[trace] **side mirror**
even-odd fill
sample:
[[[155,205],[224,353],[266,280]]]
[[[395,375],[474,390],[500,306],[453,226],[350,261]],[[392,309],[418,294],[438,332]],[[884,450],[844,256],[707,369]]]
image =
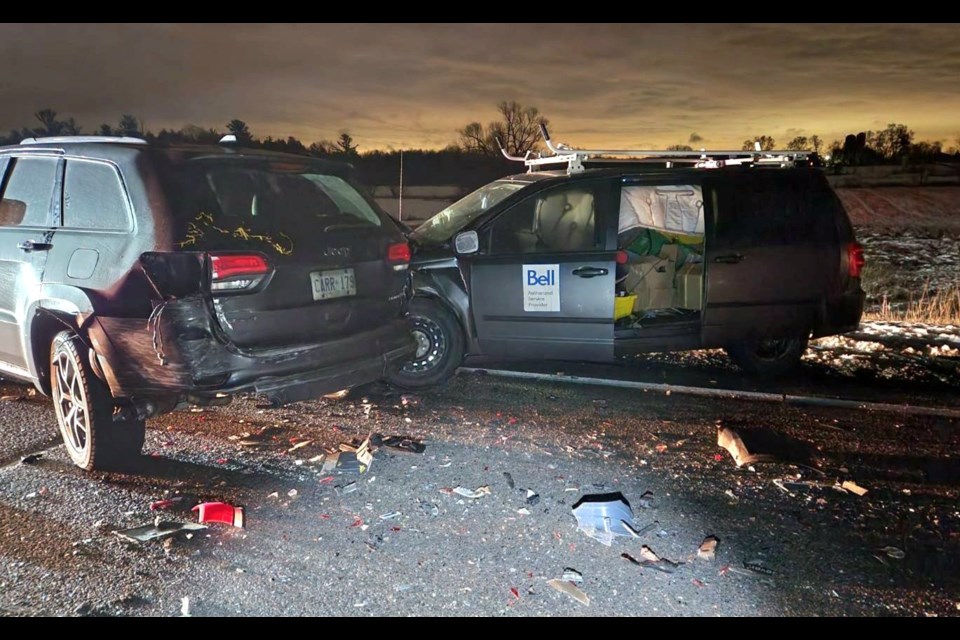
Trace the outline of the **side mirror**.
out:
[[[456,253],[466,255],[476,253],[479,249],[479,240],[477,232],[473,230],[469,230],[457,234],[454,239],[454,248]]]

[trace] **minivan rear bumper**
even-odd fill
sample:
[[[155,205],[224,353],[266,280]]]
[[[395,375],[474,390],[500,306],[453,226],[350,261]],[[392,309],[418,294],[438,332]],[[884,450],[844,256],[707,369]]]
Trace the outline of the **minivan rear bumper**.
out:
[[[813,334],[814,338],[845,333],[858,330],[865,305],[865,292],[858,287],[856,291],[844,293],[841,297],[827,304],[821,320],[814,329]]]
[[[245,391],[263,392],[279,401],[292,401],[320,395],[382,378],[390,368],[410,358],[416,350],[407,319],[396,318],[368,331],[312,344],[264,350],[240,350],[217,335],[201,301],[179,300],[169,305],[150,322],[140,319],[99,317],[90,324],[88,332],[102,375],[116,397],[145,397],[176,394],[202,396]]]

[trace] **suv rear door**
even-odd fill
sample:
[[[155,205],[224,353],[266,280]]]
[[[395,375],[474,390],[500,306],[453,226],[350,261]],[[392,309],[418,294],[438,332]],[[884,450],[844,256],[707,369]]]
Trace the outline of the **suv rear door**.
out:
[[[409,250],[397,226],[367,197],[360,193],[345,173],[338,173],[323,165],[284,160],[214,158],[188,160],[179,170],[188,196],[179,205],[188,225],[180,247],[185,251],[202,250],[210,254],[211,305],[225,337],[240,349],[265,349],[331,341],[379,327],[385,318],[397,318],[404,310]]]
[[[26,350],[29,345],[28,338],[24,336],[25,322],[33,296],[37,296],[52,238],[54,214],[60,200],[53,195],[59,192],[55,187],[59,180],[61,160],[56,156],[33,155],[16,157],[0,157],[0,364],[0,368],[23,376],[27,374]]]
[[[549,187],[528,196],[505,211],[481,231],[481,254],[459,259],[469,261],[470,304],[483,354],[517,358],[538,358],[606,361],[613,358],[613,318],[616,242],[608,231],[616,219],[613,181],[608,179],[578,181]]]
[[[706,298],[703,333],[705,346],[719,346],[753,333],[771,337],[808,331],[812,328],[828,282],[835,277],[836,253],[826,235],[833,237],[833,229],[823,229],[809,212],[809,170],[749,169],[704,177],[706,201]]]

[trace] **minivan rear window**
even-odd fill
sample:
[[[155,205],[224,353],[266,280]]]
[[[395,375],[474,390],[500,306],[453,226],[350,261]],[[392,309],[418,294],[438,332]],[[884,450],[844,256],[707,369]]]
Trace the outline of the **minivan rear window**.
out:
[[[306,165],[263,162],[210,161],[194,160],[176,166],[173,177],[175,187],[172,195],[179,219],[188,221],[186,236],[180,246],[187,248],[194,246],[205,248],[228,247],[253,242],[265,243],[281,254],[291,253],[297,240],[308,240],[336,229],[355,228],[360,231],[379,227],[384,223],[374,204],[347,179]]]

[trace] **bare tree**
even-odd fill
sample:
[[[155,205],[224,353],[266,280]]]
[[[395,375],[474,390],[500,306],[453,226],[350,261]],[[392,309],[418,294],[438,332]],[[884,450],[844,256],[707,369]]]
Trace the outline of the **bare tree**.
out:
[[[820,151],[823,147],[823,142],[821,138],[817,135],[812,135],[809,140],[811,146],[814,152],[819,155]]]
[[[51,109],[47,108],[36,111],[34,115],[37,120],[41,123],[41,128],[36,130],[37,135],[52,136],[60,135],[61,130],[61,124],[56,118],[57,112]]]
[[[775,139],[769,136],[763,135],[754,138],[745,140],[742,146],[742,150],[751,151],[755,149],[755,143],[759,141],[761,151],[770,151],[775,149]]]
[[[238,119],[233,119],[226,124],[227,130],[236,137],[237,141],[241,143],[248,143],[252,141],[252,135],[247,124],[243,121]]]
[[[914,137],[914,132],[902,124],[890,123],[885,130],[868,134],[868,144],[884,158],[893,160],[898,159],[906,155]]]
[[[548,120],[540,114],[536,107],[525,107],[515,101],[502,101],[496,107],[501,116],[500,120],[491,122],[485,127],[478,122],[473,122],[458,130],[459,137],[458,144],[461,149],[468,152],[476,152],[491,155],[499,154],[498,138],[508,153],[521,156],[537,148],[540,134],[540,125],[548,125]]]
[[[130,114],[123,114],[120,119],[116,131],[117,134],[123,136],[137,136],[142,134],[141,125],[138,119],[134,116]]]
[[[353,144],[353,138],[348,132],[344,131],[340,133],[340,134],[336,142],[336,151],[344,155],[357,155],[357,145]]]
[[[786,144],[786,149],[796,151],[807,151],[811,150],[809,140],[806,136],[797,136]]]

